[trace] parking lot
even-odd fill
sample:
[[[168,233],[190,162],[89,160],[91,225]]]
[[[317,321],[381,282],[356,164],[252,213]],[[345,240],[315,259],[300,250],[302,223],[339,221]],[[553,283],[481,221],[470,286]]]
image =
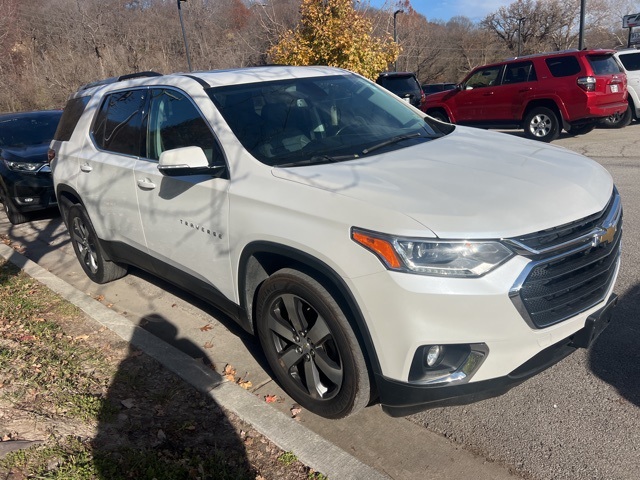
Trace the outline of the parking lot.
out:
[[[623,197],[624,213],[623,264],[616,289],[620,299],[612,325],[604,332],[590,351],[580,351],[501,397],[466,406],[430,410],[406,419],[391,419],[374,406],[347,420],[329,421],[301,412],[300,421],[360,459],[395,478],[453,478],[473,474],[475,478],[507,478],[511,476],[538,479],[636,479],[640,463],[640,449],[635,440],[640,427],[640,349],[636,346],[640,335],[640,279],[637,244],[640,231],[640,124],[633,123],[628,127],[618,130],[598,129],[586,135],[571,137],[563,135],[554,144],[591,156],[610,171]],[[30,258],[68,282],[169,342],[199,346],[219,371],[231,363],[241,376],[252,382],[255,395],[276,395],[284,400],[273,405],[286,412],[292,404],[268,375],[257,341],[244,333],[220,313],[163,282],[137,270],[119,281],[103,286],[92,284],[81,271],[60,218],[44,218],[16,227],[11,225],[2,216],[0,231]]]

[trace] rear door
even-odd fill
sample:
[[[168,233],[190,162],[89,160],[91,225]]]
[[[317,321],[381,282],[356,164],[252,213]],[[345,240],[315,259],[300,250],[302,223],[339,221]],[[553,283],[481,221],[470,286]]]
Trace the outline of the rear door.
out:
[[[143,88],[112,92],[104,97],[91,129],[90,137],[85,141],[86,145],[78,159],[78,167],[77,187],[94,226],[99,237],[105,240],[130,245],[142,251],[146,248],[137,208],[136,193],[133,181],[133,168],[141,152],[142,120],[148,90]]]
[[[493,93],[491,97],[491,101],[486,103],[482,112],[483,117],[490,121],[498,123],[502,122],[509,123],[520,120],[523,107],[527,97],[536,86],[537,77],[532,61],[524,61],[507,64],[505,66],[504,72],[501,83],[493,89]]]
[[[229,179],[203,175],[189,175],[177,177],[163,176],[158,169],[158,160],[163,151],[190,146],[197,146],[203,149],[211,165],[225,163],[222,151],[214,135],[197,107],[185,92],[172,88],[153,88],[150,94],[146,141],[146,158],[141,158],[135,165],[135,177],[132,182],[137,194],[140,216],[149,253],[157,260],[155,267],[159,275],[176,280],[168,266],[186,273],[190,277],[213,286],[229,298],[234,298],[228,243],[229,201],[228,197]]]

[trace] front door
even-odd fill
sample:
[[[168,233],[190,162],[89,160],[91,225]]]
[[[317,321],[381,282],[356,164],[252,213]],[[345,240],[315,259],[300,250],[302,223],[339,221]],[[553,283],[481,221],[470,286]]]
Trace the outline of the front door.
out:
[[[157,168],[160,154],[164,151],[187,146],[199,146],[204,150],[211,164],[225,161],[221,150],[211,130],[198,109],[188,96],[175,89],[157,88],[151,91],[147,129],[147,158],[141,158],[135,165],[135,184],[137,191],[140,216],[149,252],[158,261],[159,268],[174,267],[222,292],[227,298],[234,299],[229,252],[228,220],[229,204],[228,193],[229,179],[201,175],[171,177],[162,175]],[[166,278],[171,271],[157,273]]]

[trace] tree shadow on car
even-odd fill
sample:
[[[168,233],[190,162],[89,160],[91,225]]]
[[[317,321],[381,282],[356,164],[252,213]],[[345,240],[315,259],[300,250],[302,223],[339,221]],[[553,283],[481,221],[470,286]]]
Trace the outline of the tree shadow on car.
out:
[[[621,396],[636,406],[640,406],[640,384],[638,380],[640,376],[640,350],[638,346],[640,338],[640,285],[636,285],[620,297],[610,325],[598,338],[589,351],[589,361],[590,367],[594,374],[615,388]]]

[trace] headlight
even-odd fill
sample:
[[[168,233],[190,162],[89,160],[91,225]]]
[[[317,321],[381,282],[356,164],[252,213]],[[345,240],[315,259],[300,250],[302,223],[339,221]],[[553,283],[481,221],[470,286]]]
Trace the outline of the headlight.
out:
[[[40,170],[45,164],[44,163],[22,162],[12,161],[4,159],[4,162],[9,169],[13,171],[24,172],[36,172]]]
[[[491,271],[512,257],[514,253],[499,241],[444,241],[436,239],[415,239],[401,238],[357,229],[353,227],[351,235],[353,240],[374,253],[389,269],[404,272],[436,276],[463,277],[479,277]]]

